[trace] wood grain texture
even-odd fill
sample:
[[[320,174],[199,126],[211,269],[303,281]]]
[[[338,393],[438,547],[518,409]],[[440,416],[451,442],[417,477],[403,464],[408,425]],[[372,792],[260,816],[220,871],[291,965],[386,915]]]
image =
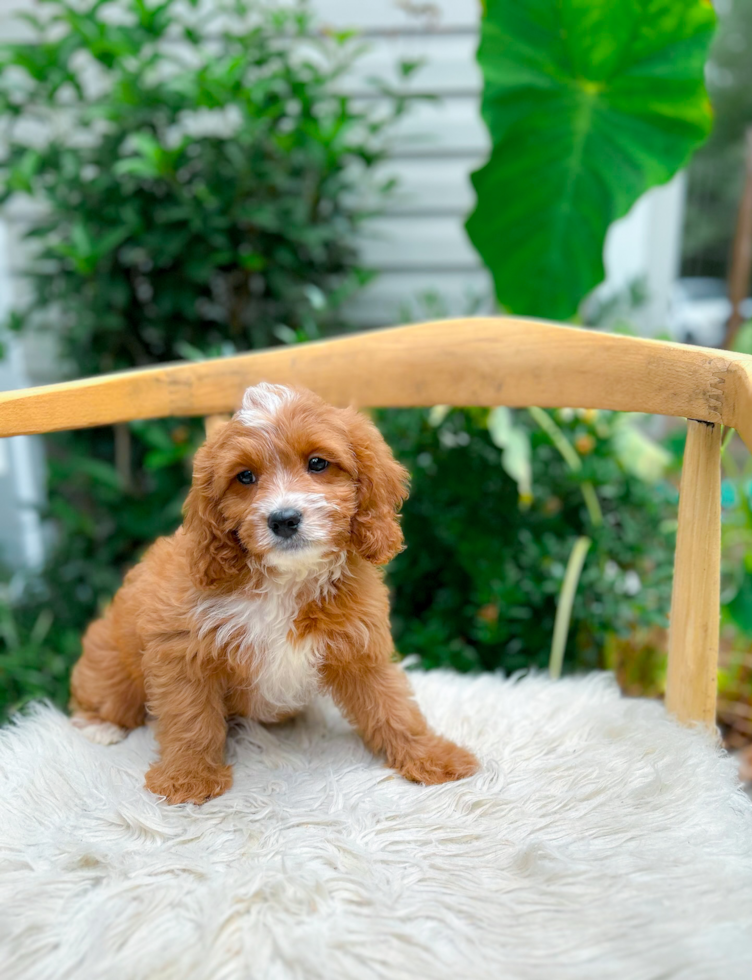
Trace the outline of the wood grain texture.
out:
[[[720,604],[721,498],[721,471],[720,464],[721,426],[690,420],[682,470],[669,639],[669,651],[666,696],[666,708],[683,723],[699,722],[711,728],[715,727]]]
[[[0,394],[0,436],[45,432],[110,424],[134,419],[221,414],[236,409],[245,387],[262,380],[308,386],[335,404],[362,407],[396,407],[441,404],[601,408],[695,418],[736,426],[748,446],[752,446],[752,358],[729,352],[595,332],[509,316],[438,321],[213,360],[175,364]]]

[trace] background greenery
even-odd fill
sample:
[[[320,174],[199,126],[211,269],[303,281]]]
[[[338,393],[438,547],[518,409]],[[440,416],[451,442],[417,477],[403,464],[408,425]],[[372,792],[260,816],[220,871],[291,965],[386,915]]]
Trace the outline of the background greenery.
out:
[[[386,115],[337,95],[337,83],[361,48],[350,35],[321,35],[304,11],[243,2],[214,4],[211,17],[192,4],[138,0],[49,0],[50,28],[35,22],[42,43],[7,47],[0,54],[0,115],[7,130],[0,154],[0,199],[24,196],[43,206],[30,236],[36,244],[30,305],[13,317],[12,329],[54,331],[66,374],[77,376],[183,357],[209,356],[276,343],[291,343],[346,329],[340,305],[368,279],[354,248],[354,232],[390,186],[363,189],[406,99],[394,96]],[[438,405],[431,410],[380,412],[376,420],[413,475],[413,492],[403,516],[409,547],[390,568],[397,648],[431,666],[510,670],[547,663],[557,600],[573,544],[585,535],[591,542],[576,598],[567,651],[567,668],[629,664],[640,690],[658,690],[670,581],[676,494],[671,468],[682,447],[665,454],[630,417],[591,412],[448,410]],[[561,98],[592,99],[601,129],[586,136],[594,168],[579,177],[568,215],[581,196],[599,209],[598,232],[568,220],[559,228],[578,274],[567,263],[522,279],[473,233],[482,255],[495,273],[500,302],[523,313],[574,311],[599,274],[601,236],[628,199],[673,172],[705,129],[700,70],[711,16],[693,1],[684,28],[669,16],[657,33],[656,52],[673,52],[663,115],[682,150],[671,155],[639,121],[649,92],[631,89],[629,158],[636,162],[628,193],[598,179],[609,163],[603,135],[614,121],[598,56],[630,4],[522,0],[515,8],[513,35],[533,9],[549,20],[566,7],[577,74],[561,76],[562,49],[542,51],[521,83],[520,66],[497,75],[488,40],[511,8],[488,4],[481,60],[487,83],[486,114],[495,144],[471,227],[492,237],[515,226],[517,239],[503,238],[508,254],[527,255],[548,231],[518,210],[538,205],[509,190],[509,165],[535,177],[550,202],[562,200],[581,159],[571,152],[582,114],[561,112]],[[0,596],[0,712],[41,694],[65,703],[69,668],[78,653],[81,631],[117,588],[123,571],[153,538],[178,525],[200,422],[176,419],[65,434],[49,439],[49,511],[57,541],[42,575],[9,577]],[[535,109],[511,159],[506,130],[493,119],[522,92]],[[529,157],[536,126],[549,126],[553,115],[561,123],[550,160]],[[738,576],[725,592],[729,608],[746,581]],[[686,120],[675,117],[680,94],[691,96]],[[557,228],[568,214],[538,208]],[[740,476],[735,508],[748,498]]]
[[[664,626],[671,585],[676,497],[670,484],[658,479],[668,459],[635,428],[633,419],[611,413],[562,411],[544,413],[546,429],[529,412],[504,412],[501,417],[482,409],[446,412],[437,409],[427,413],[399,410],[379,413],[383,432],[413,475],[412,493],[403,513],[408,548],[389,567],[393,589],[395,639],[401,654],[419,654],[424,665],[507,671],[548,664],[556,606],[573,540],[584,534],[593,541],[576,597],[569,644],[570,663],[582,668],[601,667],[608,637]],[[529,450],[529,476],[509,449],[512,430]],[[652,453],[658,460],[652,471],[646,458]]]

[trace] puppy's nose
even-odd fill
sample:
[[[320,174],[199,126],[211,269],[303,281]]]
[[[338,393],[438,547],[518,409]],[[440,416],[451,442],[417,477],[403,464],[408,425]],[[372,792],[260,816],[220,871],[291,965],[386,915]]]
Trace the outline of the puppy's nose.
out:
[[[294,536],[297,532],[302,519],[302,515],[300,511],[290,508],[279,510],[271,513],[268,518],[268,525],[275,535],[284,539],[288,539]]]

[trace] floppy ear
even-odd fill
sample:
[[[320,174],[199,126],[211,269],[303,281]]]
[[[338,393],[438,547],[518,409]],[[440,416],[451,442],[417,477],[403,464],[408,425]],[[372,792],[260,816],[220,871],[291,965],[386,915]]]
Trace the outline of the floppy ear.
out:
[[[217,497],[213,482],[214,470],[214,445],[217,440],[210,440],[199,449],[194,459],[193,483],[184,506],[184,529],[189,536],[193,547],[190,566],[191,578],[196,586],[203,589],[216,588],[241,572],[246,566],[246,556],[241,544],[219,510]]]
[[[404,541],[397,513],[408,495],[409,474],[407,470],[395,460],[390,449],[374,424],[368,419],[353,410],[348,410],[350,438],[357,462],[358,508],[352,522],[351,538],[356,551],[366,560],[376,565],[384,565],[403,549]]]

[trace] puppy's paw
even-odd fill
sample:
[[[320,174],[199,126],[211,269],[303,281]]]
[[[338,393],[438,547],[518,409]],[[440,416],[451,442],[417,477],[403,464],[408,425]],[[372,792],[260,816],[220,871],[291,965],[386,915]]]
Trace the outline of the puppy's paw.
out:
[[[129,730],[109,722],[75,714],[71,719],[71,725],[92,743],[103,745],[111,745],[119,743],[127,737]]]
[[[155,795],[165,797],[168,803],[173,804],[190,803],[199,804],[225,793],[232,785],[232,767],[228,765],[193,769],[187,772],[168,768],[161,763],[151,766],[146,775],[145,786]]]
[[[473,775],[479,768],[478,760],[471,752],[440,736],[430,735],[417,738],[407,746],[404,754],[395,767],[405,779],[428,785],[459,780]]]

